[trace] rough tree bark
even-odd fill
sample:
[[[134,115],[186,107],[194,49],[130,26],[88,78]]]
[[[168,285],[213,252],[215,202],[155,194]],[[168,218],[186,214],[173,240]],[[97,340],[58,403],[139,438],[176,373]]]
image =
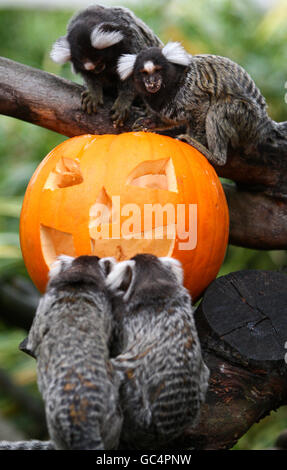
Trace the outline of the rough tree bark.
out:
[[[227,165],[220,167],[214,166],[219,176],[233,180],[237,184],[225,186],[230,212],[230,243],[251,248],[264,249],[285,249],[287,245],[287,140],[281,140],[275,135],[271,135],[267,143],[259,148],[254,148],[252,155],[245,155],[243,150],[234,151],[230,148]],[[4,58],[0,58],[0,113],[30,122],[70,137],[87,133],[117,133],[131,130],[131,125],[141,112],[140,108],[133,108],[129,119],[124,127],[119,129],[114,128],[109,113],[112,103],[111,99],[106,98],[104,107],[96,114],[89,116],[81,110],[80,102],[81,86],[52,74],[23,65]],[[165,131],[166,134],[173,135],[173,131]]]
[[[246,433],[250,426],[281,406],[287,404],[287,366],[286,362],[287,342],[287,292],[286,288],[287,274],[278,272],[249,270],[229,274],[216,280],[208,287],[196,312],[196,323],[206,363],[210,369],[211,374],[206,403],[203,407],[200,421],[196,428],[187,430],[184,436],[172,444],[176,448],[180,443],[183,448],[210,449],[229,449]]]

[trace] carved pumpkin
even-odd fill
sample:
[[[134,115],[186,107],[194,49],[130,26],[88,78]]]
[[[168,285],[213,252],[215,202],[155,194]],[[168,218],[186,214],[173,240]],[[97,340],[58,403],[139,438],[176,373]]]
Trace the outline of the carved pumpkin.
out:
[[[158,256],[173,256],[182,262],[185,274],[185,284],[190,290],[195,300],[216,276],[223,260],[228,240],[228,210],[222,186],[213,168],[202,154],[189,145],[171,138],[151,133],[138,132],[99,136],[85,135],[66,140],[49,153],[36,170],[28,186],[23,203],[20,224],[20,237],[23,256],[29,274],[41,292],[45,289],[49,267],[59,254],[74,256],[95,254],[100,257],[113,256],[118,260],[128,259],[138,253],[152,253]]]

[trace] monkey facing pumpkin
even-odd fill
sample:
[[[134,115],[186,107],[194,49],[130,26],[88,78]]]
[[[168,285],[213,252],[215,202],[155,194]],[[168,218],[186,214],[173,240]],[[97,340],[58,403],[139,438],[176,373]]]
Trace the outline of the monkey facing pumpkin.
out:
[[[72,256],[95,255],[101,257],[114,256],[118,261],[128,259],[139,253],[151,253],[157,256],[172,256],[182,263],[185,275],[185,285],[191,292],[193,298],[197,298],[204,289],[216,276],[223,260],[228,240],[228,208],[221,184],[214,170],[205,157],[189,145],[172,138],[149,133],[135,132],[116,135],[85,135],[66,140],[49,153],[36,170],[28,186],[22,208],[20,224],[20,236],[22,252],[29,274],[41,292],[45,289],[49,267],[59,254],[64,254]]]

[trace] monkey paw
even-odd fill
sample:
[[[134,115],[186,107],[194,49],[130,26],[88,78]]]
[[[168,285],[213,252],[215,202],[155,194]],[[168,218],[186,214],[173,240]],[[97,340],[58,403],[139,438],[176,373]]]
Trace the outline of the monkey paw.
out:
[[[137,119],[132,126],[132,130],[135,131],[144,131],[153,130],[157,129],[157,126],[155,120],[151,117],[141,117]]]
[[[98,106],[103,105],[103,98],[102,93],[96,94],[90,91],[90,90],[86,90],[82,92],[81,97],[81,104],[82,110],[90,114],[97,112],[97,110]]]
[[[116,100],[112,108],[112,112],[111,119],[112,117],[114,127],[122,127],[128,116],[130,111],[130,105],[122,102],[118,100]]]

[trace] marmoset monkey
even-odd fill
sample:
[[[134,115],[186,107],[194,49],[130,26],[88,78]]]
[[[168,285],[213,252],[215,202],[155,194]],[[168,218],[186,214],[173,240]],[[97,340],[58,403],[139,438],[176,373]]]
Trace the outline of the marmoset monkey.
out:
[[[67,35],[61,37],[54,43],[51,53],[51,58],[57,63],[62,64],[71,60],[73,70],[81,75],[84,80],[87,90],[82,93],[82,107],[89,113],[96,112],[98,107],[103,104],[103,89],[108,88],[119,92],[112,109],[113,113],[112,118],[116,125],[122,125],[128,114],[136,93],[131,80],[123,84],[119,79],[116,69],[119,56],[126,53],[137,53],[146,47],[159,46],[163,44],[147,25],[133,14],[129,9],[121,7],[110,7],[99,5],[92,5],[74,16],[67,25]]]
[[[120,57],[118,64],[118,71],[120,78],[124,81],[132,77],[136,90],[151,110],[164,123],[171,127],[186,126],[186,134],[179,136],[192,144],[194,139],[209,149],[210,155],[206,155],[217,165],[225,165],[227,158],[227,151],[229,142],[235,148],[243,145],[247,150],[267,139],[271,131],[275,130],[282,138],[286,137],[286,123],[276,123],[269,118],[266,109],[266,101],[247,72],[240,66],[227,58],[213,55],[191,55],[186,52],[179,42],[172,42],[167,44],[163,48],[155,47],[145,49],[138,54],[126,54]],[[160,123],[147,119],[142,118],[135,124],[135,128],[142,129],[151,125],[155,129],[161,129]]]
[[[195,424],[198,418],[201,405],[205,398],[208,385],[209,372],[202,358],[200,345],[194,322],[190,296],[182,284],[183,276],[181,265],[177,260],[169,258],[158,258],[152,255],[140,254],[131,259],[114,265],[106,281],[108,288],[114,294],[114,322],[118,322],[119,341],[117,355],[111,361],[121,380],[120,400],[124,418],[121,437],[121,441],[127,448],[148,449],[166,445],[168,441],[176,437],[186,428]]]
[[[27,340],[21,347],[36,358],[38,386],[44,400],[48,429],[52,445],[55,449],[82,450],[116,449],[118,444],[122,423],[122,418],[118,399],[118,386],[115,374],[109,360],[109,346],[112,324],[111,300],[105,285],[105,275],[103,261],[95,256],[81,256],[77,258],[60,256],[49,273],[50,278],[45,295],[41,299]]]

